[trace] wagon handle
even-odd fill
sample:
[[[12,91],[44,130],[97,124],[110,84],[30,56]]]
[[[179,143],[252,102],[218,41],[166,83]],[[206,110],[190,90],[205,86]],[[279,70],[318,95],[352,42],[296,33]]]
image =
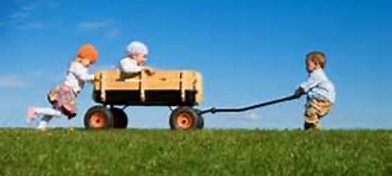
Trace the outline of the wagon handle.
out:
[[[240,108],[215,108],[215,107],[205,110],[200,110],[199,113],[200,115],[208,113],[212,113],[212,114],[216,113],[225,112],[241,112],[266,106],[282,102],[293,100],[298,98],[298,96],[294,95],[290,95],[290,96],[265,102],[264,102],[257,104]]]

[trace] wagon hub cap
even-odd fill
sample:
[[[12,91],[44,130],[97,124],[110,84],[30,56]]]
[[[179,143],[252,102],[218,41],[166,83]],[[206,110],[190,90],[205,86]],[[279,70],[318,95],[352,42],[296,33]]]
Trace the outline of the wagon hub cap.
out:
[[[91,127],[96,128],[100,128],[104,127],[105,123],[106,123],[105,120],[105,116],[104,114],[100,112],[95,112],[97,113],[93,113],[90,119],[90,123]]]
[[[194,120],[186,113],[182,113],[177,116],[177,123],[179,127],[183,129],[187,129],[191,128],[194,122]]]

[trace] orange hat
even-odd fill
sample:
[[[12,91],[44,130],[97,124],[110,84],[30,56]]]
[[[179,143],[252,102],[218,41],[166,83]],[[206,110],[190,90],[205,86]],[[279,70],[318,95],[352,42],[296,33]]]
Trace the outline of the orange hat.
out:
[[[98,52],[94,47],[92,44],[86,44],[79,48],[79,50],[77,56],[81,58],[90,60],[91,63],[95,63],[98,57]]]

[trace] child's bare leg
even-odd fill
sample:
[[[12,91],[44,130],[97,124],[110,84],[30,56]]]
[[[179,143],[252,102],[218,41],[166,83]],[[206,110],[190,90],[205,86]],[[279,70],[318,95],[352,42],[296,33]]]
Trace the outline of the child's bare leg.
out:
[[[62,115],[61,111],[57,110],[53,108],[36,108],[36,110],[39,114],[51,116],[56,117],[60,117]]]
[[[48,124],[53,117],[53,116],[46,115],[42,117],[37,128],[37,129],[42,130],[44,131],[44,129],[45,131]]]
[[[47,116],[58,117],[59,117],[63,114],[60,111],[53,108],[45,108],[33,107],[29,107],[28,109],[27,118],[27,122],[29,123],[36,119],[37,117],[41,115]]]

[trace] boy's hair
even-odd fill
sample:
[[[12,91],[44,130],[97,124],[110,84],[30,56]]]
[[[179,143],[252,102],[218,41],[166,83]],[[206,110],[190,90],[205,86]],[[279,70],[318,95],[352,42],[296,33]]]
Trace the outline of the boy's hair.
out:
[[[314,63],[320,65],[323,70],[326,64],[326,57],[324,53],[320,51],[315,51],[308,53],[306,56],[306,60],[310,60]]]

